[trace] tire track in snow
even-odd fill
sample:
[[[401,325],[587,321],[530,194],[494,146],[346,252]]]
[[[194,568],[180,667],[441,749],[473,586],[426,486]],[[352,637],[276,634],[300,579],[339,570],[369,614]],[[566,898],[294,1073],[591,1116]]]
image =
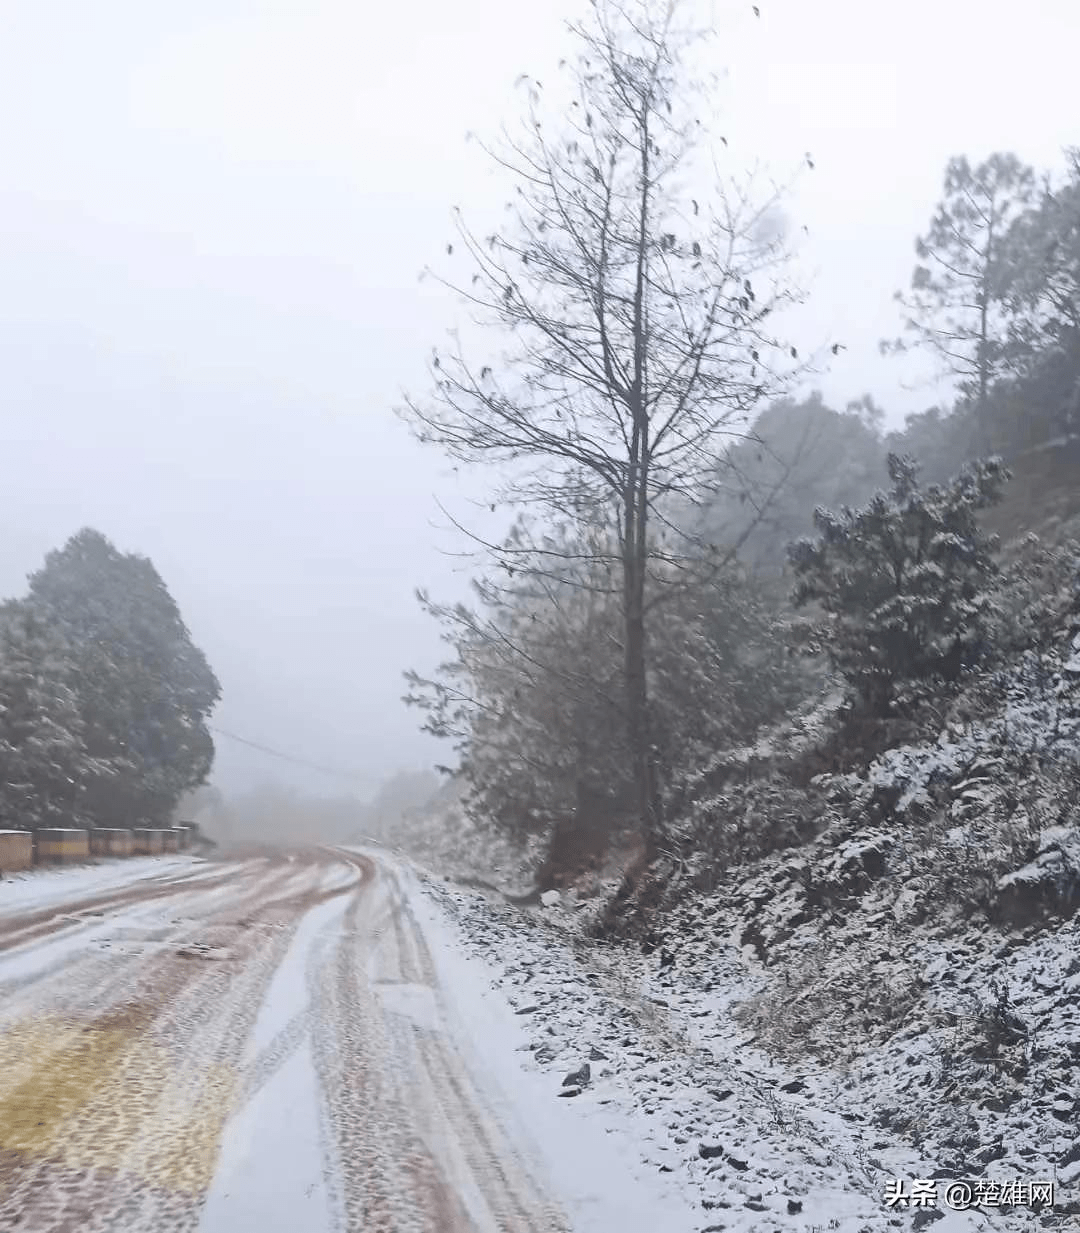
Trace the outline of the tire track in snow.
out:
[[[365,856],[345,855],[365,869],[365,878],[350,908],[334,963],[333,998],[338,999],[338,1009],[324,1021],[354,1025],[337,1054],[344,1062],[344,1079],[353,1087],[352,1116],[331,1118],[338,1129],[342,1161],[354,1163],[344,1187],[351,1225],[391,1233],[557,1233],[568,1228],[563,1217],[514,1159],[514,1152],[483,1101],[440,1023],[416,1022],[417,1008],[440,1019],[433,963],[416,920],[408,913],[403,890],[392,873]],[[376,1161],[376,1169],[357,1170],[355,1163],[366,1155]],[[358,1125],[355,1112],[366,1106],[373,1116]],[[396,991],[423,994],[411,1000],[390,996]],[[359,980],[361,963],[370,979]]]
[[[23,1233],[195,1233],[215,1206],[208,1228],[249,1233],[295,1233],[272,1225],[274,1169],[294,1132],[281,1090],[311,1103],[303,1127],[321,1126],[318,1144],[303,1144],[312,1161],[309,1188],[322,1187],[326,1211],[308,1227],[318,1233],[559,1233],[569,1226],[522,1163],[446,1031],[434,964],[399,879],[369,857],[339,850],[227,860],[214,875],[150,880],[0,920],[0,936],[12,944],[0,957],[0,1228]],[[250,1160],[230,1135],[258,1109],[261,1159]],[[229,1224],[244,1185],[253,1188],[265,1217],[258,1225]],[[222,1142],[230,1144],[231,1177],[218,1184]]]
[[[54,978],[20,990],[4,1008],[0,1033],[0,1228],[101,1233],[123,1230],[195,1230],[201,1203],[215,1166],[220,1133],[238,1095],[241,1051],[268,983],[305,908],[305,889],[318,883],[322,868],[306,873],[272,863],[238,870],[235,884],[200,885],[183,902],[185,919],[142,929],[143,942],[130,942],[154,896],[139,895],[124,920],[132,953],[77,953]],[[260,901],[271,904],[267,917],[287,926],[268,935],[238,923],[238,914],[257,912]],[[166,910],[178,901],[166,888],[154,888]]]

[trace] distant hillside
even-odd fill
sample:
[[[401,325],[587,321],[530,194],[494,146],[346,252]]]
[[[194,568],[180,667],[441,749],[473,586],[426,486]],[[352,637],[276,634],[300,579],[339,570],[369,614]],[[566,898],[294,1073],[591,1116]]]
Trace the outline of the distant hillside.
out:
[[[1080,538],[1080,437],[1065,438],[1025,452],[1008,462],[1014,478],[1006,485],[1003,503],[982,515],[985,526],[999,535],[1005,545],[1032,532],[1049,543],[1058,543],[1070,538]]]

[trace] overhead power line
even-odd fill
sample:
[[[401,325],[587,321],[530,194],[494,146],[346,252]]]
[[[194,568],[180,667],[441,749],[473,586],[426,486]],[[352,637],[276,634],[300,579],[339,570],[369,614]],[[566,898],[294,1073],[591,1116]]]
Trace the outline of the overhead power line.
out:
[[[212,724],[207,724],[210,731],[271,757],[326,774],[356,782],[366,783],[366,778],[356,773],[314,762],[245,738]]]

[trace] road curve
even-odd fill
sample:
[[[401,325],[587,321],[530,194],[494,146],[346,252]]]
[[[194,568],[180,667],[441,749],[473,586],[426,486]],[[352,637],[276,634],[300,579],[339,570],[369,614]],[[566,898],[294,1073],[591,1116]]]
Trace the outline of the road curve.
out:
[[[0,1229],[31,1233],[554,1233],[570,1229],[537,1167],[496,1114],[458,1037],[449,1032],[435,964],[392,865],[365,854],[317,849],[261,853],[180,867],[43,909],[5,910],[0,886]]]

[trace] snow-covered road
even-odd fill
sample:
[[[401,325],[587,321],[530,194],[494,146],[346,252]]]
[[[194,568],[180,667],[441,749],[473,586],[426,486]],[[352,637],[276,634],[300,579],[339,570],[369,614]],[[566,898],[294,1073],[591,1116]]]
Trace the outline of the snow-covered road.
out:
[[[513,1034],[485,1002],[483,966],[456,953],[453,935],[407,874],[384,857],[365,852],[310,850],[207,862],[177,856],[35,875],[0,884],[0,1229],[31,1233],[199,1230],[203,1233],[550,1233],[697,1227],[681,1196],[643,1189],[602,1127],[573,1128],[570,1104],[545,1094],[541,1113],[513,1054]]]

